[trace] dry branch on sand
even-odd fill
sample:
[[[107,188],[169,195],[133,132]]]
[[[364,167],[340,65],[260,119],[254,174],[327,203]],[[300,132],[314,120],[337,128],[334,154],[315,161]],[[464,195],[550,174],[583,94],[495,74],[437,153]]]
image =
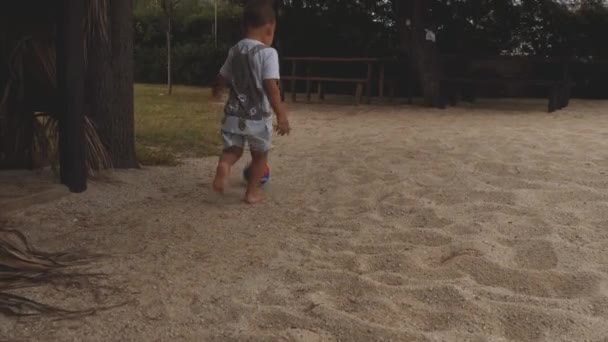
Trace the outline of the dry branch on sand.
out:
[[[80,315],[93,313],[95,309],[79,310],[68,310],[45,304],[20,296],[12,294],[7,291],[51,284],[61,286],[77,280],[104,276],[100,274],[82,273],[71,271],[74,267],[87,265],[98,256],[77,251],[57,253],[42,252],[31,245],[23,234],[16,230],[0,229],[0,313],[11,316],[28,316],[44,314],[64,315]]]

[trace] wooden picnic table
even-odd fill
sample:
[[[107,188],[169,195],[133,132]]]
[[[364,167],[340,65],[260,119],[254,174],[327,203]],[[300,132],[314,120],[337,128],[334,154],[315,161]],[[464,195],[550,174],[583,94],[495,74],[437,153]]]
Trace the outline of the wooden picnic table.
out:
[[[292,101],[296,102],[296,81],[302,80],[307,82],[306,92],[309,102],[311,98],[311,82],[318,82],[318,93],[321,100],[324,96],[322,86],[322,82],[344,82],[356,84],[355,96],[358,104],[360,102],[364,87],[365,88],[367,103],[371,102],[374,65],[379,65],[378,78],[378,89],[380,98],[384,96],[385,70],[383,62],[387,59],[364,57],[287,57],[282,60],[291,63],[291,74],[281,78],[286,81],[290,81],[290,86]],[[317,75],[310,75],[310,70],[308,67],[306,76],[301,76],[297,74],[299,63],[305,63],[310,65],[310,63],[362,63],[367,65],[367,75],[360,77],[347,78]],[[282,93],[284,99],[284,87],[282,87]]]
[[[468,86],[473,93],[468,96],[469,101],[475,100],[475,88],[498,85],[499,86],[514,85],[518,86],[544,88],[548,99],[548,112],[553,112],[568,106],[572,87],[575,83],[570,80],[569,64],[577,61],[573,58],[561,57],[517,56],[474,56],[451,54],[446,54],[441,56],[443,62],[460,61],[458,72],[465,73],[460,75],[443,75],[440,80],[441,86],[442,107],[449,103],[455,106],[463,86]],[[550,64],[559,66],[557,74],[550,77],[536,77],[532,75],[526,75],[525,71],[514,71],[515,75],[475,75],[471,67],[476,63],[484,63],[491,62],[495,64],[487,64],[485,68],[497,68],[502,64],[514,62],[522,65],[522,70],[524,65],[535,64]]]

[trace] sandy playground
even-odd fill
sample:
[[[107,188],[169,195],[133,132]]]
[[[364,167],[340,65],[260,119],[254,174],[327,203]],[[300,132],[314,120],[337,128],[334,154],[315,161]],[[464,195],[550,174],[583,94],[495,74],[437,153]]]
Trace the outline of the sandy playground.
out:
[[[35,297],[52,303],[77,307],[129,301],[127,305],[78,320],[8,319],[0,316],[0,341],[556,341],[606,341],[608,330],[608,102],[574,101],[566,110],[547,115],[544,102],[520,101],[513,103],[495,101],[441,111],[407,106],[367,106],[291,105],[293,135],[276,139],[271,159],[272,177],[267,189],[269,201],[254,208],[242,204],[241,164],[233,175],[232,186],[222,198],[209,190],[216,159],[189,160],[177,168],[155,168],[116,172],[110,181],[93,182],[86,194],[64,196],[61,200],[12,211],[3,218],[2,224],[25,232],[36,246],[52,250],[80,248],[111,255],[94,268],[112,275],[107,282],[124,288],[117,294],[103,287],[92,290],[81,284],[64,294],[47,287],[35,291]]]

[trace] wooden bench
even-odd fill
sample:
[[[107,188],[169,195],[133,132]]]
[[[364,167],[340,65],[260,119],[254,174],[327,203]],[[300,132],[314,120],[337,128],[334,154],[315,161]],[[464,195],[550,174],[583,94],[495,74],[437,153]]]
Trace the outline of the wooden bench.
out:
[[[501,86],[534,87],[544,89],[548,102],[548,112],[553,112],[568,106],[571,94],[571,88],[575,83],[571,81],[569,67],[573,60],[565,57],[521,56],[479,56],[446,54],[441,56],[442,62],[442,71],[444,75],[440,80],[443,107],[449,102],[454,105],[462,87],[468,86],[471,93],[468,100],[474,101],[476,89],[480,87]]]
[[[312,82],[318,82],[317,92],[320,100],[324,98],[323,86],[323,82],[356,83],[355,93],[356,103],[360,105],[364,87],[368,81],[367,79],[351,78],[318,77],[302,76],[283,76],[281,81],[291,81],[291,90],[292,102],[296,102],[296,90],[295,92],[296,81],[301,80],[306,81],[306,92],[307,100],[311,101]],[[285,96],[285,86],[281,85],[281,97],[284,102]]]
[[[355,90],[355,97],[357,105],[361,103],[364,90],[366,97],[367,104],[371,102],[371,96],[374,65],[383,63],[380,58],[359,57],[287,57],[282,60],[291,64],[291,72],[289,76],[284,76],[281,81],[289,81],[292,95],[292,100],[296,102],[296,89],[297,81],[306,81],[306,86],[307,97],[310,102],[311,94],[312,82],[318,82],[318,90],[319,96],[322,100],[324,96],[323,87],[323,83],[329,82],[348,83],[353,83],[356,85]],[[366,68],[366,73],[360,77],[351,78],[347,77],[336,77],[317,75],[312,74],[311,69],[312,65],[320,65],[323,64],[330,64],[345,65],[362,64]],[[297,75],[298,65],[305,65],[305,71],[306,75]],[[284,82],[281,82],[282,97],[284,101]],[[382,69],[380,75],[380,82],[383,82],[384,76]],[[379,86],[382,92],[383,86]]]
[[[461,87],[465,85],[472,86],[473,95],[469,100],[473,101],[475,97],[474,92],[476,86],[512,85],[525,86],[531,86],[547,89],[548,109],[550,113],[568,106],[570,98],[570,89],[574,83],[561,80],[540,80],[518,79],[486,79],[464,78],[441,78],[441,87],[442,107],[444,108],[448,103],[452,105],[456,104],[458,95],[461,95]]]

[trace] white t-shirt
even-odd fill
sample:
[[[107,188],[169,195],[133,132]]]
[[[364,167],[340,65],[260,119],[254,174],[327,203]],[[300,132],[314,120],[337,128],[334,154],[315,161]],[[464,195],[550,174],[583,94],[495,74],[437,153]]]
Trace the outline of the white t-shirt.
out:
[[[253,74],[257,88],[263,93],[263,107],[266,112],[271,113],[272,111],[268,98],[264,90],[263,80],[280,80],[280,74],[279,60],[277,51],[271,47],[265,47],[253,55],[251,61],[252,74]],[[237,43],[230,51],[228,56],[219,73],[230,82],[233,77],[231,67],[231,62],[235,51],[246,54],[253,49],[264,44],[259,41],[246,38]]]

